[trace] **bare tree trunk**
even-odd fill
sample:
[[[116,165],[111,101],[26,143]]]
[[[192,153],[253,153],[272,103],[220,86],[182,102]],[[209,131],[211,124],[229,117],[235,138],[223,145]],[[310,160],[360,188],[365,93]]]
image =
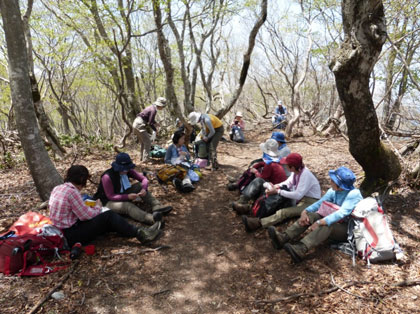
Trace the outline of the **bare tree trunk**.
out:
[[[5,34],[9,61],[10,75],[10,84],[19,135],[30,172],[33,178],[38,192],[42,200],[47,200],[51,191],[56,185],[63,183],[63,181],[50,159],[46,150],[39,132],[31,94],[31,87],[29,79],[28,59],[26,49],[25,38],[18,1],[0,1],[0,9],[3,21],[3,26]]]
[[[261,5],[261,12],[259,17],[250,33],[248,43],[248,48],[245,54],[243,59],[243,63],[238,84],[235,91],[232,96],[227,106],[218,111],[216,115],[219,118],[223,118],[231,109],[237,101],[241,93],[246,80],[247,75],[251,60],[251,55],[253,51],[255,44],[255,40],[259,30],[266,20],[267,16],[267,9],[268,3],[267,5],[268,0],[262,0]]]
[[[365,172],[365,178],[361,186],[363,193],[368,194],[383,186],[388,182],[397,178],[401,172],[401,167],[398,159],[394,153],[380,142],[380,132],[377,117],[369,88],[369,78],[386,38],[386,29],[383,4],[381,0],[342,0],[342,7],[343,25],[345,38],[330,67],[335,76],[337,88],[342,104],[347,122],[349,139],[350,152]]]

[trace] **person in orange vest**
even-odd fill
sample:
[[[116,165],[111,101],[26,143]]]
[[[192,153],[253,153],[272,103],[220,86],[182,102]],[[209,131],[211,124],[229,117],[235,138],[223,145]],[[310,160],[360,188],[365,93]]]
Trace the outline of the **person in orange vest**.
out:
[[[209,150],[209,160],[211,164],[212,170],[216,170],[220,167],[217,161],[217,148],[218,144],[224,133],[224,129],[223,124],[221,120],[215,116],[211,114],[207,114],[196,112],[191,112],[188,117],[189,123],[192,125],[201,124],[201,130],[200,134],[203,141],[207,143]]]

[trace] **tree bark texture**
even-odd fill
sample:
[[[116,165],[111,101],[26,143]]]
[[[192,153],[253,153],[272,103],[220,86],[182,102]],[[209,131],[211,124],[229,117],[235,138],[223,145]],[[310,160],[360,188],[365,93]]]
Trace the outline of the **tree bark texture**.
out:
[[[369,78],[386,38],[386,29],[383,4],[381,0],[342,0],[342,13],[344,33],[344,41],[330,66],[335,76],[338,93],[343,106],[348,128],[349,144],[349,149],[352,155],[365,171],[365,178],[361,185],[362,193],[368,194],[384,185],[388,182],[397,178],[401,172],[401,167],[396,155],[381,143],[378,121],[369,87]]]
[[[24,32],[19,8],[18,1],[0,1],[0,9],[3,21],[3,26],[5,34],[9,61],[10,83],[12,98],[16,119],[16,123],[19,135],[29,169],[34,180],[36,188],[42,200],[47,200],[51,191],[56,185],[63,183],[63,181],[49,157],[41,138],[34,109],[31,92],[31,87],[29,76],[28,62]]]

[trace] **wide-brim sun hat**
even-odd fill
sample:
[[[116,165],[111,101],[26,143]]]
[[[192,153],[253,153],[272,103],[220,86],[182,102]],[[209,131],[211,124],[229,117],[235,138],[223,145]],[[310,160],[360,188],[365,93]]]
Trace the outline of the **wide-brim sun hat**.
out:
[[[282,143],[286,143],[285,137],[283,133],[281,132],[273,132],[271,138],[277,141]]]
[[[283,157],[280,162],[280,164],[291,166],[292,166],[296,169],[300,169],[303,165],[303,160],[301,155],[297,153],[290,153],[287,157]]]
[[[202,113],[196,112],[191,112],[188,117],[189,122],[192,126],[193,125],[197,124],[200,118],[201,114]]]
[[[161,107],[165,107],[167,102],[167,100],[163,97],[158,97],[154,103],[156,106]]]
[[[339,167],[338,169],[329,171],[329,175],[332,181],[339,187],[344,190],[351,190],[355,188],[353,184],[356,180],[356,178],[353,172],[349,169],[345,167]]]
[[[243,116],[242,112],[238,111],[235,116],[236,117],[243,117]]]
[[[268,139],[265,143],[261,143],[260,145],[260,149],[266,154],[272,157],[278,157],[280,153],[278,150],[278,144],[276,140],[272,139]]]
[[[119,153],[116,157],[115,161],[114,161],[111,165],[114,171],[119,172],[128,171],[134,168],[135,168],[135,164],[132,161],[130,157],[127,153]]]

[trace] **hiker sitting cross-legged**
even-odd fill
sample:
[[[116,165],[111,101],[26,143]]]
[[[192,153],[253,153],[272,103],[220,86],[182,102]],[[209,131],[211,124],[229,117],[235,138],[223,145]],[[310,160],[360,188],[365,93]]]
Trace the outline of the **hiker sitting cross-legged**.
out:
[[[262,218],[253,218],[245,216],[242,216],[242,220],[245,226],[246,232],[251,232],[261,227],[266,228],[281,222],[288,218],[298,217],[304,209],[318,200],[321,196],[321,190],[320,185],[317,179],[307,167],[303,163],[302,156],[297,153],[292,153],[280,160],[280,164],[286,165],[292,175],[280,183],[268,187],[266,191],[267,196],[266,203],[272,204],[276,204],[275,200],[270,199],[278,197],[277,195],[296,201],[296,206],[279,209],[273,215]]]
[[[268,233],[271,239],[274,248],[279,249],[284,248],[295,263],[300,262],[308,251],[327,240],[338,242],[346,241],[347,237],[348,222],[348,218],[359,201],[363,199],[360,191],[353,186],[356,179],[352,171],[345,167],[341,167],[336,170],[330,170],[329,175],[331,179],[331,187],[321,199],[305,209],[301,214],[300,219],[288,228],[282,233],[277,232],[274,226],[268,227]],[[288,243],[293,240],[297,240],[300,235],[304,233],[308,228],[311,231],[305,237],[295,244]]]
[[[252,180],[242,192],[238,201],[232,203],[232,208],[239,214],[245,214],[249,212],[251,208],[250,201],[254,201],[264,193],[264,184],[267,182],[274,184],[285,181],[287,178],[283,168],[280,164],[278,145],[277,141],[273,139],[269,139],[264,143],[260,143],[260,148],[263,152],[263,160],[249,169],[255,175],[255,179]]]
[[[188,170],[191,166],[191,157],[189,152],[185,144],[185,133],[179,130],[174,133],[172,140],[173,143],[167,149],[165,157],[165,164],[176,165],[180,164]],[[176,177],[172,180],[174,185],[179,191],[184,192],[191,192],[194,188],[188,173],[187,173],[182,180]]]
[[[128,223],[125,219],[116,213],[110,210],[104,211],[100,200],[96,200],[96,204],[93,208],[85,205],[80,192],[86,185],[89,176],[89,172],[87,168],[81,165],[73,165],[68,169],[64,184],[55,187],[52,192],[49,201],[50,218],[55,226],[61,229],[71,248],[77,241],[84,245],[93,240],[97,237],[108,232],[115,232],[124,237],[135,237],[142,243],[146,243],[154,240],[161,234],[160,221],[149,228],[141,227],[137,227]]]
[[[142,174],[134,170],[135,166],[130,157],[127,153],[119,153],[113,163],[111,168],[107,170],[102,174],[100,183],[93,199],[100,199],[105,206],[120,214],[127,215],[133,219],[148,224],[152,224],[158,221],[162,220],[162,215],[168,213],[172,210],[172,206],[163,206],[148,190],[148,179]],[[142,201],[147,205],[152,206],[152,213],[145,212],[132,202],[135,201]],[[131,184],[130,178],[139,182]]]

